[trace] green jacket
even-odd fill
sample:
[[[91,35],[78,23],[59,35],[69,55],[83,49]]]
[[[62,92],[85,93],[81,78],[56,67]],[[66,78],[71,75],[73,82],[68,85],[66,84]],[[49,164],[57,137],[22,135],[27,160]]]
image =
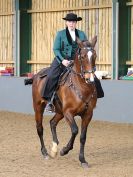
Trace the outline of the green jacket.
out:
[[[57,59],[59,63],[61,63],[63,59],[70,59],[72,56],[72,40],[70,34],[68,30],[68,28],[65,29],[58,32],[57,33],[54,43],[53,49],[55,56]],[[87,38],[84,32],[76,29],[75,32],[76,36],[79,37],[80,40],[87,40]]]

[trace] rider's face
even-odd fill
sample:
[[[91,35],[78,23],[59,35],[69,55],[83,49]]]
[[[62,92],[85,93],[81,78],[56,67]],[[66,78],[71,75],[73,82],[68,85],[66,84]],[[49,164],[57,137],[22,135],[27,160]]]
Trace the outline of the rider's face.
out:
[[[71,30],[75,30],[77,22],[75,21],[66,21],[66,23],[67,27]]]

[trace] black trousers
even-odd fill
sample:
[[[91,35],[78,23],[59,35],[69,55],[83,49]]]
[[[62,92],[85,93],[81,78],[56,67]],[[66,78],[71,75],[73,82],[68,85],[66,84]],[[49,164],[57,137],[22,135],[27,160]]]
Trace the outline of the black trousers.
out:
[[[58,63],[57,59],[55,58],[52,63],[50,67],[50,68],[47,73],[47,77],[44,87],[43,87],[41,96],[48,101],[50,101],[53,94],[57,86],[59,78],[61,74],[65,69],[66,67],[63,65]]]
[[[94,80],[96,88],[97,94],[97,98],[101,98],[104,97],[104,93],[100,80],[95,76]]]

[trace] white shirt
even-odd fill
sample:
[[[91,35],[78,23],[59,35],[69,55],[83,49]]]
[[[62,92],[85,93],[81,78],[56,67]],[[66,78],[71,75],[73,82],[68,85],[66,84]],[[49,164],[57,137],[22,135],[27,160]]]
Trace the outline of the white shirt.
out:
[[[75,30],[72,30],[68,29],[71,36],[74,42],[76,39]]]

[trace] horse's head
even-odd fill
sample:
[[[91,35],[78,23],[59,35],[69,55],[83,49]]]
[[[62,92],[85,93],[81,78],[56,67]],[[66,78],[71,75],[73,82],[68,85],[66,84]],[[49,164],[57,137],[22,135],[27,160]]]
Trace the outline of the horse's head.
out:
[[[78,47],[79,47],[78,54],[78,59],[80,63],[80,68],[82,77],[85,79],[86,83],[94,82],[94,78],[95,66],[95,62],[97,55],[96,56],[96,51],[94,49],[95,45],[97,41],[97,36],[95,36],[92,40],[91,42],[87,41],[80,41],[78,37],[77,39]]]

